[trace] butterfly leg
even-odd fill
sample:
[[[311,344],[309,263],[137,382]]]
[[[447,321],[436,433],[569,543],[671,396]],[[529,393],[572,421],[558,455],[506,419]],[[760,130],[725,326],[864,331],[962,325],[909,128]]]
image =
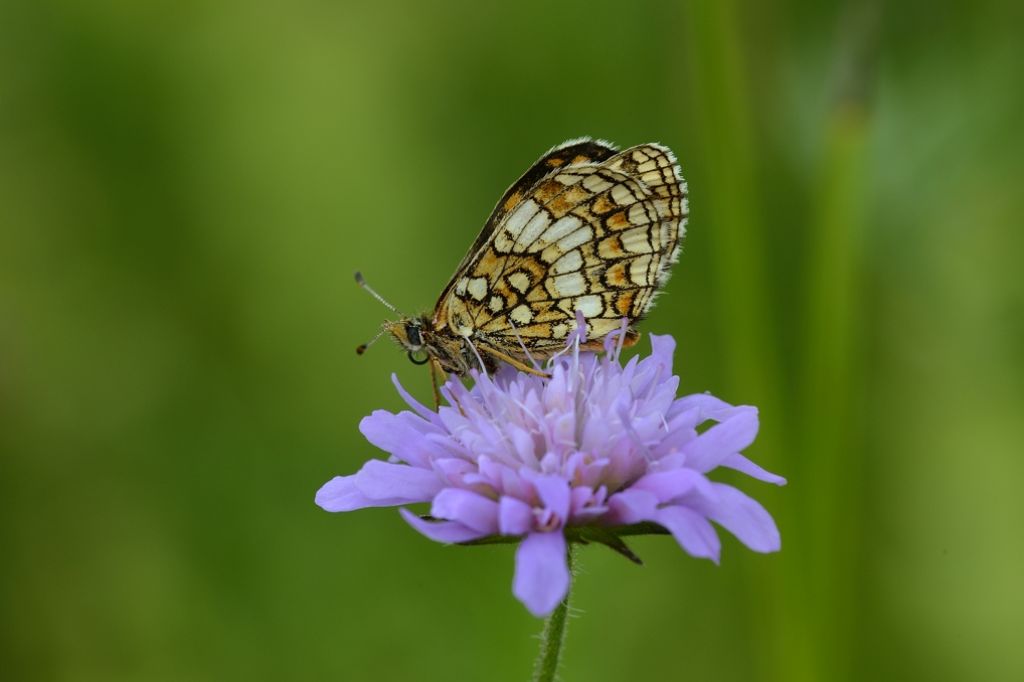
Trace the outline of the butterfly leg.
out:
[[[439,375],[444,378],[445,374],[439,362],[435,357],[430,356],[429,370],[431,378],[435,407],[435,411],[439,411],[441,400],[441,396],[439,388]]]
[[[496,349],[483,344],[478,344],[479,349],[493,357],[505,362],[520,371],[526,372],[531,374],[545,378],[550,378],[550,375],[534,368],[511,356]]]

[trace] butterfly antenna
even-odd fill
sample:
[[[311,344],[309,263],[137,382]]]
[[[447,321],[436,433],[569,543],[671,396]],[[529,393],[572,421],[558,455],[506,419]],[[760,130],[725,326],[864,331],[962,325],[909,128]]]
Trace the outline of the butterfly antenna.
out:
[[[369,342],[357,346],[356,351],[357,355],[362,355],[367,349],[381,337],[385,330],[381,329]]]
[[[372,288],[368,284],[363,277],[361,273],[357,271],[355,274],[355,280],[358,285],[365,290],[372,296],[390,310],[398,315],[402,315],[396,308],[382,297]]]
[[[357,271],[355,274],[355,280],[358,285],[386,307],[397,315],[402,316],[402,313],[395,308],[392,304],[387,301],[368,285],[361,273]],[[359,345],[356,349],[357,354],[361,355],[374,343],[381,337],[385,330],[383,327],[369,342]]]

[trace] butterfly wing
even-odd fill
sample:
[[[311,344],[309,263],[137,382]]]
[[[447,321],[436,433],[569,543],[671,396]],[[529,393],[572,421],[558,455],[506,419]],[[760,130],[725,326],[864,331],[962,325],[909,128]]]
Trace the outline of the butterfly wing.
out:
[[[513,185],[509,187],[497,203],[474,242],[470,247],[457,268],[455,273],[439,299],[439,304],[445,300],[454,284],[472,261],[479,256],[483,247],[493,235],[494,231],[521,202],[533,187],[542,179],[557,169],[565,166],[599,162],[614,156],[618,151],[616,147],[604,141],[581,138],[568,141],[551,149],[533,164]]]
[[[529,349],[543,353],[561,348],[568,333],[576,327],[575,313],[578,309],[586,319],[590,338],[599,338],[618,327],[623,316],[636,322],[649,310],[658,289],[663,285],[677,256],[687,214],[686,187],[671,151],[657,144],[640,145],[618,153],[608,144],[577,140],[551,151],[535,164],[506,193],[440,299],[434,315],[434,327],[509,349],[518,348],[520,338]]]

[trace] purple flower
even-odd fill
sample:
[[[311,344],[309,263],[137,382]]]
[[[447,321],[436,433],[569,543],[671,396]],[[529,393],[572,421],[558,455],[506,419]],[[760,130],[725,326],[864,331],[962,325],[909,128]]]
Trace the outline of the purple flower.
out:
[[[415,400],[394,379],[396,387],[412,410],[394,414],[380,409],[362,420],[359,428],[369,441],[391,455],[388,461],[370,460],[355,475],[334,477],[317,492],[316,503],[330,512],[431,502],[430,517],[424,519],[404,508],[400,511],[408,523],[430,539],[446,543],[461,543],[496,536],[522,538],[517,550],[513,592],[535,616],[550,614],[567,592],[570,580],[566,560],[567,540],[599,541],[632,556],[619,537],[643,528],[669,532],[689,555],[718,561],[721,543],[711,522],[721,525],[752,550],[771,553],[781,547],[775,521],[758,502],[731,486],[709,480],[706,475],[718,466],[735,469],[759,480],[782,485],[786,480],[763,469],[739,453],[753,442],[759,427],[756,407],[733,406],[705,393],[676,398],[678,378],[672,374],[673,338],[651,335],[652,355],[620,364],[622,330],[605,339],[605,356],[580,351],[581,336],[572,339],[566,352],[546,363],[550,378],[518,372],[506,365],[494,377],[475,373],[472,389],[451,378],[441,390],[447,404],[434,413]],[[717,423],[698,431],[707,420]]]

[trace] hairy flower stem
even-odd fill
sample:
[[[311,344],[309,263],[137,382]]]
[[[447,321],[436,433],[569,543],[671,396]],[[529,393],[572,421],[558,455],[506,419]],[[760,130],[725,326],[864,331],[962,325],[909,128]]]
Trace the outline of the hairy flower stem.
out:
[[[540,650],[534,666],[533,682],[554,682],[556,676],[568,623],[568,609],[571,592],[571,584],[563,599],[552,613],[546,619],[541,636]],[[570,574],[570,581],[573,572],[574,554],[573,544],[569,542],[567,552],[567,562]]]

